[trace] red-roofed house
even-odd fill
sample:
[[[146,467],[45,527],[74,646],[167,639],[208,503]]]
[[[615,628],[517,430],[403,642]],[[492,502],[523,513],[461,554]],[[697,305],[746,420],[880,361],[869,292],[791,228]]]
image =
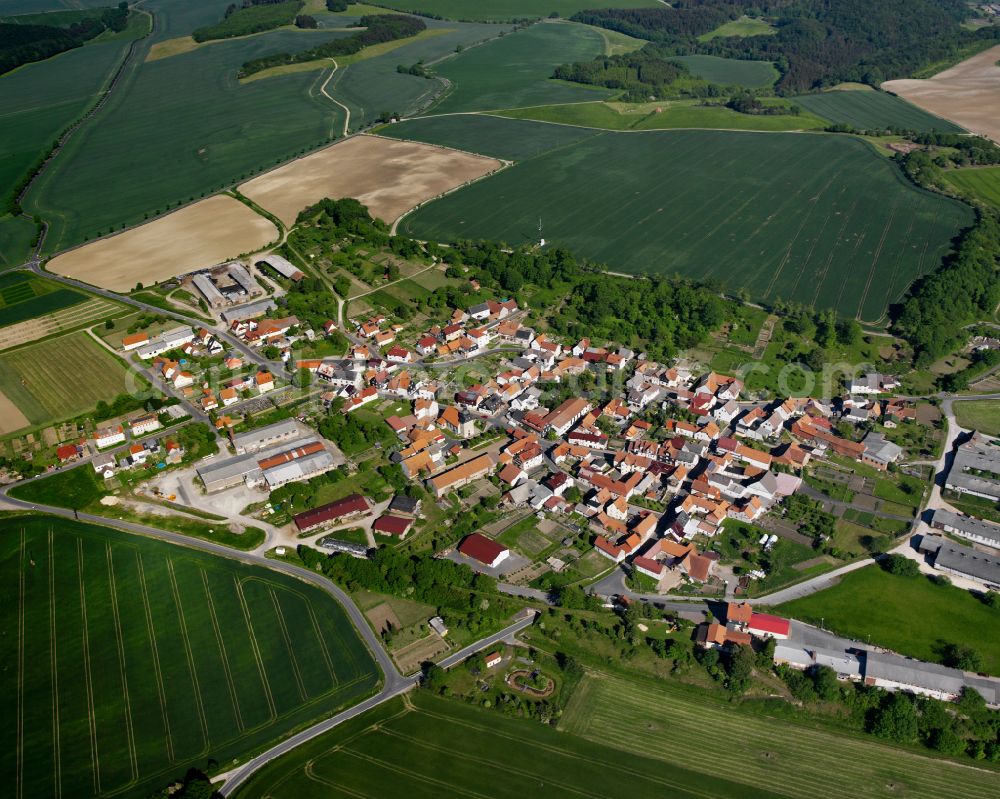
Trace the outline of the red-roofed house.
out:
[[[510,551],[495,541],[477,533],[473,533],[465,537],[458,547],[458,551],[462,554],[475,560],[491,568],[495,568],[510,555]]]
[[[292,519],[301,533],[332,522],[367,512],[370,508],[366,499],[359,494],[354,494],[345,498],[296,515]]]
[[[415,519],[401,517],[389,514],[382,516],[374,522],[373,527],[374,531],[399,537],[400,539],[404,538]]]
[[[747,631],[753,635],[760,637],[772,637],[776,639],[787,639],[790,635],[790,621],[773,615],[758,613],[753,613],[747,626]]]

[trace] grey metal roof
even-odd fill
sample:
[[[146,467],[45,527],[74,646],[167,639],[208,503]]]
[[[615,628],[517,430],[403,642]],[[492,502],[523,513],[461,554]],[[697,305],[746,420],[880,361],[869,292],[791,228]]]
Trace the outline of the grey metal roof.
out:
[[[270,486],[274,486],[303,479],[325,469],[332,468],[334,463],[332,456],[325,450],[267,469],[263,473],[264,478]]]
[[[301,274],[301,271],[285,258],[274,254],[270,254],[257,259],[257,263],[265,263],[286,278],[291,278],[296,274]]]
[[[1000,584],[1000,558],[980,552],[972,548],[945,541],[941,545],[935,558],[934,564],[937,568],[946,569],[984,581],[995,584]]]
[[[907,686],[957,695],[965,685],[964,674],[960,670],[926,662],[905,658],[901,656],[882,652],[866,651],[864,655],[864,677],[880,679]]]
[[[193,283],[205,298],[211,305],[221,304],[225,302],[225,298],[208,276],[204,274],[196,274],[193,278]]]
[[[266,446],[271,442],[286,439],[290,436],[297,435],[299,430],[297,423],[292,419],[286,419],[273,424],[233,436],[233,442],[237,452],[256,449]]]
[[[275,301],[270,298],[229,308],[221,312],[221,316],[227,323],[232,321],[260,316],[277,307]]]
[[[1000,525],[999,525],[944,509],[936,509],[933,514],[933,523],[939,525],[953,528],[953,532],[959,535],[970,535],[992,540],[1000,547]]]
[[[238,262],[234,262],[228,265],[228,275],[245,290],[249,294],[260,289],[244,266]]]

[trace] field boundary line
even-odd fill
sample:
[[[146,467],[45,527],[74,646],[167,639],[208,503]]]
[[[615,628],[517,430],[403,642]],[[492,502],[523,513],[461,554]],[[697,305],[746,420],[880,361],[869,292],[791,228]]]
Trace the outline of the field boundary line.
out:
[[[176,580],[173,562],[168,556],[166,563],[181,632],[183,646],[188,664],[196,702],[196,709],[202,731],[204,744],[201,754],[205,754],[209,749],[210,743],[207,719],[203,705],[199,680],[188,633],[186,620]]]
[[[214,634],[221,658],[227,686],[238,727],[241,733],[246,731],[240,708],[232,675],[213,599],[211,593],[207,574],[205,570],[201,569],[201,573]]]
[[[278,602],[274,589],[270,587],[269,592],[272,604],[280,632],[290,659],[293,675],[301,698],[303,702],[309,700],[288,632],[284,617]]]
[[[425,775],[419,775],[412,771],[398,767],[391,763],[343,746],[339,751],[357,759],[365,761],[385,770],[409,777],[417,781],[455,795],[467,796],[471,799],[492,799],[491,795],[460,788],[441,780]]]
[[[116,579],[114,573],[112,545],[108,540],[105,555],[108,573],[112,613],[116,642],[119,658],[119,668],[123,694],[126,725],[126,730],[132,779],[126,786],[119,786],[119,790],[134,784],[138,781],[138,766],[131,705],[128,684],[125,655],[125,649],[118,603]]]
[[[441,753],[456,755],[445,747],[391,729],[384,725],[375,730],[376,734],[382,734],[393,737],[413,745],[417,748],[422,748]],[[466,753],[459,754],[461,760],[499,769],[522,777],[539,779],[541,775],[515,767],[509,763],[500,763],[484,758]],[[582,789],[555,780],[550,777],[545,777],[544,782],[558,787],[566,792],[597,799],[605,799],[604,795],[592,793]]]
[[[303,769],[303,772],[308,779],[339,792],[345,793],[357,799],[370,799],[369,795],[345,787],[341,784],[334,783],[316,774],[314,769],[315,765],[315,760],[310,760]]]
[[[55,797],[61,797],[62,793],[61,778],[61,750],[59,716],[58,662],[57,643],[55,577],[54,534],[50,526],[48,533],[49,606],[50,664],[52,683],[52,707],[53,761],[55,792]]]
[[[237,595],[244,618],[256,664],[258,669],[269,710],[271,724],[277,719],[276,709],[259,646],[251,623],[251,619],[240,579],[234,575],[234,581]]]
[[[24,718],[24,668],[25,622],[24,618],[26,586],[25,567],[26,533],[23,527],[20,532],[19,573],[18,630],[18,646],[17,713],[17,742],[15,788],[17,799],[23,798],[23,758],[24,742],[23,738]]]
[[[165,732],[167,752],[168,757],[171,762],[175,762],[175,754],[167,709],[167,702],[158,649],[155,638],[155,631],[143,563],[140,550],[136,548],[135,553],[143,606],[147,624],[147,628],[153,661],[153,669]]]
[[[522,742],[521,738],[500,732],[495,729],[478,725],[471,722],[443,716],[418,707],[414,712],[425,715],[492,735],[516,742]],[[661,777],[650,775],[644,775],[645,779],[653,783],[672,788],[680,787],[687,792],[705,799],[717,799],[717,794],[699,793],[696,789],[668,781]],[[573,760],[590,762],[589,758],[575,754],[555,746],[534,741],[531,746]],[[634,773],[628,769],[605,763],[605,768],[622,773],[630,777]],[[582,739],[593,742],[597,740],[578,733],[571,733]],[[664,762],[661,758],[655,758]]]
[[[96,726],[96,714],[94,706],[94,693],[92,679],[85,587],[85,582],[83,564],[84,558],[82,538],[77,538],[78,578],[80,592],[81,614],[81,629],[83,641],[84,667],[91,745],[91,755],[95,796],[101,792],[100,781],[100,767]]]

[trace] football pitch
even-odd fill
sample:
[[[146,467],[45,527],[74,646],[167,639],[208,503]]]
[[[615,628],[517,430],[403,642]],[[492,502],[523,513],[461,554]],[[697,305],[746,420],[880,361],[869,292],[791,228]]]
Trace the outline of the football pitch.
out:
[[[973,222],[973,211],[963,204],[912,187],[894,165],[854,138],[827,134],[759,133],[684,130],[631,133],[605,132],[519,162],[515,166],[421,207],[401,222],[400,232],[425,240],[490,239],[517,246],[538,242],[539,219],[548,246],[562,246],[609,269],[638,274],[678,274],[700,280],[714,280],[732,292],[743,287],[756,299],[772,302],[779,298],[836,311],[866,321],[878,320],[916,278],[938,267],[957,233]],[[494,118],[488,124],[479,119],[481,153],[532,131],[518,121]],[[468,117],[454,116],[438,121],[439,129],[461,126]],[[392,128],[392,136],[406,137],[407,122]]]
[[[712,769],[724,762],[724,772],[788,797],[840,796],[845,797],[933,797],[937,799],[987,799],[1000,793],[1000,773],[988,767],[974,768],[885,743],[864,734],[825,730],[789,721],[787,713],[770,717],[762,705],[758,713],[741,712],[726,704],[695,695],[665,690],[661,683],[633,681],[604,675],[587,677],[574,694],[559,725],[565,732],[634,753],[638,751],[667,763],[666,773],[676,765]],[[720,762],[712,765],[705,759],[714,755]]]
[[[234,795],[242,799],[273,797],[352,797],[359,799],[405,796],[414,799],[455,796],[483,799],[523,799],[527,797],[567,797],[641,799],[709,799],[713,797],[768,799],[780,795],[712,774],[670,766],[643,756],[645,736],[637,736],[621,743],[632,748],[627,754],[531,722],[506,718],[494,710],[487,711],[453,701],[438,699],[418,692],[384,705],[309,742],[266,767]],[[614,739],[620,732],[609,728],[608,737]]]
[[[169,544],[53,517],[13,517],[0,521],[0,589],[2,595],[0,651],[4,668],[0,771],[12,797],[85,796],[144,797],[182,777],[188,768],[214,769],[264,747],[292,731],[374,692],[379,677],[374,663],[340,606],[321,590],[276,573]]]

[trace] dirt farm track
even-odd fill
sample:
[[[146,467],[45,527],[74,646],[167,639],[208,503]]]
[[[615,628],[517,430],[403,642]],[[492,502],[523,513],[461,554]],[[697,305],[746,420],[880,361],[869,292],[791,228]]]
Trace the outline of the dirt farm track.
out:
[[[148,285],[201,268],[210,266],[243,253],[257,250],[278,238],[278,231],[273,223],[231,196],[219,195],[200,201],[168,215],[114,236],[90,243],[55,257],[46,265],[50,271],[113,291],[124,292],[132,290],[138,281]]]
[[[881,87],[932,113],[955,122],[970,131],[1000,142],[1000,67],[996,66],[1000,58],[1000,44],[926,80],[906,79],[887,81]]]
[[[390,224],[406,212],[421,203],[499,169],[503,165],[497,160],[437,146],[360,134],[332,145],[251,180],[239,187],[239,191],[288,225],[293,224],[297,215],[303,208],[324,198],[353,197],[365,204],[373,215]]]

